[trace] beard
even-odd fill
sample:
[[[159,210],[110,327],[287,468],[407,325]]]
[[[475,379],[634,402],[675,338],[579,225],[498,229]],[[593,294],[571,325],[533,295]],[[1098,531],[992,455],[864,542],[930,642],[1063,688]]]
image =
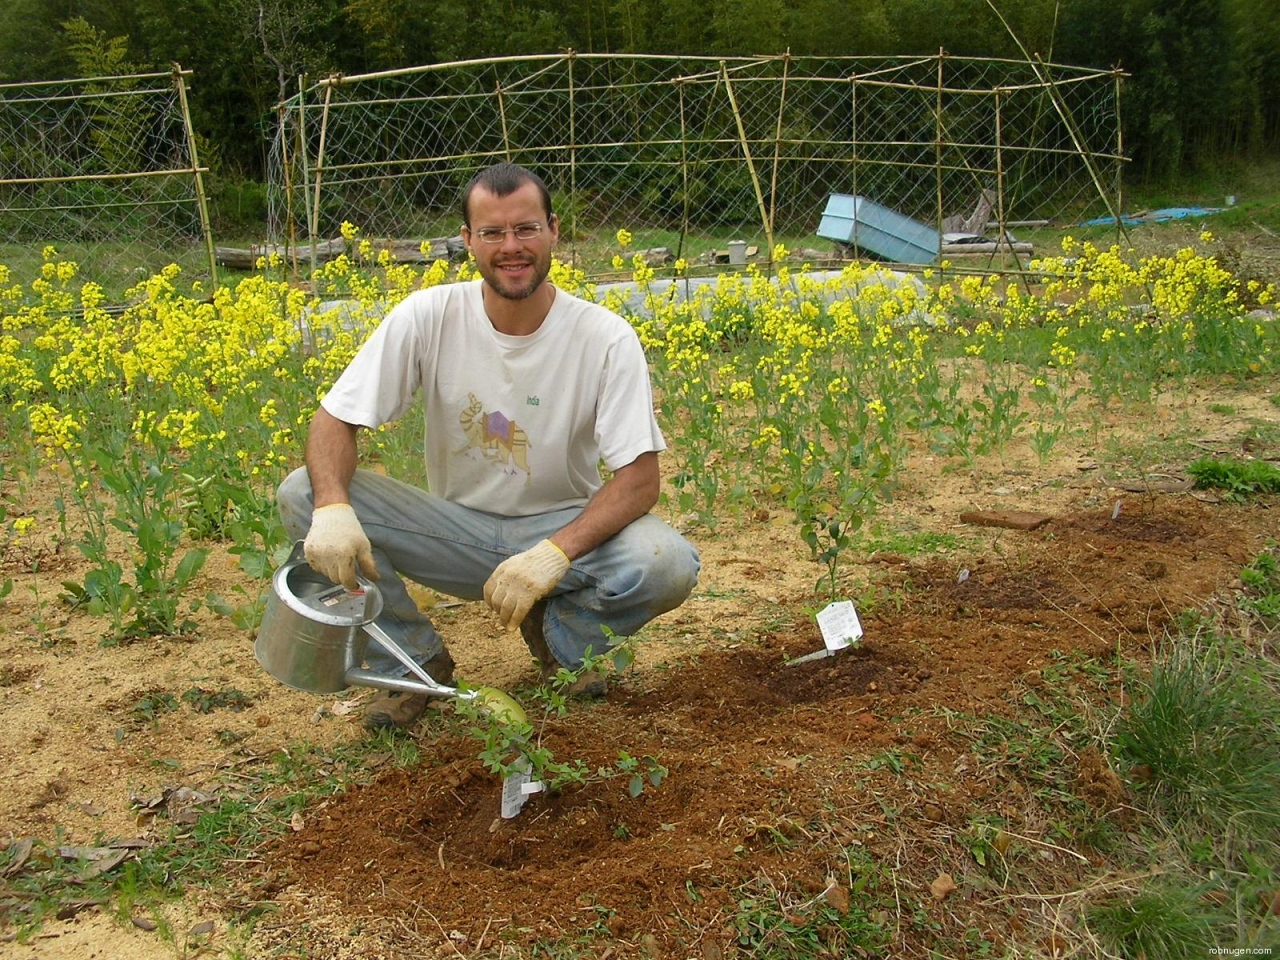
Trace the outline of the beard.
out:
[[[543,255],[530,258],[510,257],[498,262],[477,265],[483,279],[496,294],[505,299],[515,301],[526,299],[535,293],[545,281],[550,271],[551,260],[550,251]],[[507,276],[500,267],[508,263],[529,264],[533,270],[526,278],[518,280]]]

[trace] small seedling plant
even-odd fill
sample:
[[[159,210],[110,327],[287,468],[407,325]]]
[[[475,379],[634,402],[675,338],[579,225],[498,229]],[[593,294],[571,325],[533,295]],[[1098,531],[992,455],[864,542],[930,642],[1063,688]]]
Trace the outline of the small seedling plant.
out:
[[[532,721],[515,716],[506,711],[492,709],[480,700],[459,699],[456,703],[457,712],[470,724],[469,733],[481,742],[478,757],[489,771],[505,779],[514,775],[526,775],[530,782],[541,783],[546,791],[554,794],[571,786],[581,787],[593,782],[626,778],[628,795],[638,798],[647,787],[657,789],[667,777],[668,769],[650,755],[636,756],[624,749],[619,749],[614,763],[592,769],[583,759],[558,759],[544,741],[547,722],[568,713],[571,700],[568,693],[573,684],[589,673],[610,669],[622,671],[632,664],[634,655],[629,639],[617,637],[605,628],[608,645],[605,652],[597,655],[588,647],[581,666],[574,670],[563,667],[532,695],[541,714]]]

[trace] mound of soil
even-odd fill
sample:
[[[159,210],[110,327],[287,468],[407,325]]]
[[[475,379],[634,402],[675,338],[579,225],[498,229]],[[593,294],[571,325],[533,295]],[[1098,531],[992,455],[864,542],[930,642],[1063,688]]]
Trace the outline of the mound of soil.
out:
[[[515,819],[500,818],[501,781],[476,762],[477,742],[436,723],[420,734],[427,761],[414,770],[396,770],[308,812],[304,827],[265,853],[262,875],[276,898],[300,906],[319,899],[368,924],[393,921],[426,939],[443,935],[465,954],[507,942],[605,932],[617,956],[722,956],[733,950],[735,901],[750,882],[767,875],[813,902],[849,884],[849,863],[830,852],[855,845],[885,864],[912,861],[901,881],[928,874],[930,824],[960,825],[983,809],[1019,819],[1014,771],[967,768],[948,729],[947,713],[1001,715],[1040,682],[1039,670],[1076,652],[1092,657],[1147,647],[1176,612],[1202,602],[1256,553],[1275,519],[1265,508],[1224,506],[1179,496],[1154,498],[1116,515],[1112,507],[1064,513],[1037,531],[1011,535],[998,555],[893,561],[887,597],[863,614],[864,641],[833,656],[789,667],[787,660],[823,647],[816,625],[802,620],[753,642],[705,651],[671,669],[624,677],[599,705],[581,706],[543,729],[543,742],[557,758],[581,758],[590,770],[613,767],[620,751],[654,758],[668,770],[660,785],[632,798],[624,776],[533,796]],[[1125,796],[1118,778],[1092,748],[1078,757],[1079,796],[1092,804],[1118,809]],[[909,775],[877,781],[874,804],[864,786],[879,756],[892,758]],[[917,812],[913,836],[885,828],[885,803]],[[1066,857],[1056,865],[1069,873],[1078,865]],[[933,780],[951,785],[945,793],[927,786]]]

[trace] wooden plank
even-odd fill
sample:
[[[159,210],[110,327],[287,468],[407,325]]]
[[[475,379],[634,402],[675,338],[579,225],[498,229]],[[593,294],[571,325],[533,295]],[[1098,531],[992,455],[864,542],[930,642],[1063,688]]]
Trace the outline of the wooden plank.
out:
[[[1006,510],[989,510],[961,512],[960,519],[962,523],[981,526],[998,527],[1025,531],[1034,530],[1050,522],[1051,516],[1024,511]]]

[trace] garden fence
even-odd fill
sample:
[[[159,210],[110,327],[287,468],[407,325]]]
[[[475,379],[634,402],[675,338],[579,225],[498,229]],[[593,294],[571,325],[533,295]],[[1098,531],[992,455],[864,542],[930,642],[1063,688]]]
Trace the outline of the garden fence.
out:
[[[543,174],[553,192],[562,224],[561,252],[593,278],[610,274],[618,227],[633,233],[633,248],[663,248],[693,264],[723,262],[728,241],[740,239],[765,263],[778,242],[807,258],[850,252],[815,234],[831,193],[860,195],[942,232],[976,212],[985,191],[994,235],[1118,213],[1122,154],[1119,117],[1121,74],[1029,61],[946,57],[827,59],[781,56],[730,59],[565,53],[554,55],[499,58],[320,80],[281,105],[273,155],[273,238],[291,253],[291,268],[303,275],[332,253],[343,220],[409,258],[424,239],[439,242],[458,233],[458,193],[477,170],[498,159],[520,162]]]
[[[39,276],[42,248],[53,245],[60,259],[77,261],[82,279],[99,281],[111,296],[174,261],[216,282],[216,262],[196,143],[187,103],[187,82],[191,74],[175,65],[171,72],[0,85],[0,260],[16,277]]]

